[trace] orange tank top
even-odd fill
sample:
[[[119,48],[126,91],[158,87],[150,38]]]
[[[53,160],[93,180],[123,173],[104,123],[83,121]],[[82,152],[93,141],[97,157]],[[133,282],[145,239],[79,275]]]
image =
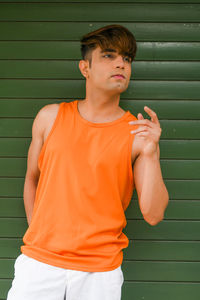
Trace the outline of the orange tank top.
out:
[[[129,132],[134,128],[127,122],[138,119],[127,110],[121,118],[110,122],[102,123],[94,123],[85,119],[80,115],[77,104],[78,100],[70,102],[61,102],[57,115],[50,132],[43,144],[38,160],[38,166],[40,170],[40,175],[36,191],[34,206],[31,222],[23,238],[24,245],[21,246],[21,252],[28,256],[45,263],[62,268],[91,272],[114,270],[123,263],[123,253],[122,249],[128,247],[129,241],[127,237],[122,231],[127,224],[124,212],[129,205],[134,188],[134,182],[132,170],[131,154],[134,135]]]

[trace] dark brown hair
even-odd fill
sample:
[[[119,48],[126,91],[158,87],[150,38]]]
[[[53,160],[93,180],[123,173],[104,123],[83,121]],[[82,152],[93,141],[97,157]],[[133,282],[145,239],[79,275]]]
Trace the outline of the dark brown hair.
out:
[[[128,29],[121,25],[115,24],[111,24],[113,25],[108,25],[100,28],[83,36],[80,41],[81,43],[81,52],[83,60],[89,60],[89,65],[91,68],[92,56],[92,52],[98,45],[103,50],[107,48],[113,48],[118,51],[120,55],[124,55],[131,58],[131,63],[135,59],[137,48],[136,40],[134,36]]]

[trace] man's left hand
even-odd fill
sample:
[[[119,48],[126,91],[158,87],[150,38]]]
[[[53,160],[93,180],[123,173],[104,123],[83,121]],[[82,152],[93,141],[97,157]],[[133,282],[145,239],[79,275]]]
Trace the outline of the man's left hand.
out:
[[[160,122],[159,121],[156,113],[148,107],[146,106],[145,105],[144,109],[147,114],[151,117],[151,120],[147,119],[144,119],[143,115],[140,113],[138,113],[138,120],[136,121],[130,121],[129,124],[132,125],[139,125],[139,126],[136,130],[132,130],[131,133],[134,133],[137,137],[142,139],[143,145],[143,154],[147,155],[151,155],[157,152],[160,138],[162,130],[160,126]]]

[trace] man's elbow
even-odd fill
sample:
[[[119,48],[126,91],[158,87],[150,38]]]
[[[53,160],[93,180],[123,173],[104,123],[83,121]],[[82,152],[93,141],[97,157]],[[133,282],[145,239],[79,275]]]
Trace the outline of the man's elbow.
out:
[[[164,216],[163,216],[160,218],[154,218],[143,216],[145,221],[152,226],[155,226],[156,225],[164,219]]]
[[[164,218],[165,209],[161,212],[163,213],[151,214],[143,214],[144,220],[151,225],[154,226],[161,222]],[[167,205],[167,203],[165,207],[166,209]]]
[[[156,214],[155,215],[155,211],[154,214],[145,214],[143,213],[144,220],[151,225],[154,226],[156,225],[164,219],[164,214],[169,202],[169,195],[167,192],[165,199],[162,210],[163,211]]]

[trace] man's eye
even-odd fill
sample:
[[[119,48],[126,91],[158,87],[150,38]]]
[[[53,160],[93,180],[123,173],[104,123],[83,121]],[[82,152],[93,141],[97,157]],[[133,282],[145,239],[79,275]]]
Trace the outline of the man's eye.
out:
[[[102,57],[104,57],[108,56],[111,57],[113,55],[109,54],[107,54]]]
[[[129,62],[131,62],[130,58],[129,57],[125,57],[123,58]],[[102,57],[107,57],[105,56],[109,57],[113,57],[113,55],[109,54],[107,54]]]
[[[125,60],[126,58],[128,62],[132,62],[131,61],[129,57],[125,57]]]

